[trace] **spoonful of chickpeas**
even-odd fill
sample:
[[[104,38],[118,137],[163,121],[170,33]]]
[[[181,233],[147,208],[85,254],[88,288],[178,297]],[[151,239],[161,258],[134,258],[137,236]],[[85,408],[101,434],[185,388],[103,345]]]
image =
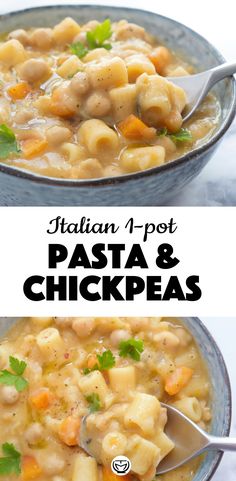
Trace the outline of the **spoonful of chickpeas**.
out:
[[[171,440],[174,444],[174,448],[170,452],[157,466],[156,474],[163,474],[179,467],[194,458],[210,450],[225,451],[236,451],[236,439],[224,437],[219,437],[211,435],[203,430],[175,407],[162,403],[160,405],[167,409],[167,423],[165,427],[165,433]],[[89,414],[83,418],[80,429],[79,444],[88,454],[96,459],[98,463],[102,464],[101,454],[101,448],[102,438],[97,438],[93,435],[93,431],[89,421],[91,416],[95,416],[95,414]],[[197,409],[194,403],[188,409]],[[120,456],[126,454],[121,451]]]
[[[185,91],[187,98],[187,104],[182,114],[183,122],[187,121],[194,113],[201,103],[207,94],[215,84],[223,79],[236,73],[236,62],[231,63],[225,63],[206,71],[193,75],[188,75],[180,77],[167,77],[167,79],[183,89]]]

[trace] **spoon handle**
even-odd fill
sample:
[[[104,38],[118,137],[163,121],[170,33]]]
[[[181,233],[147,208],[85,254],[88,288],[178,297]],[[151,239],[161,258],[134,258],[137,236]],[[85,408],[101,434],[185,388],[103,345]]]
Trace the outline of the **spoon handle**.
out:
[[[211,80],[212,84],[214,84],[219,81],[223,79],[236,73],[236,62],[231,62],[233,63],[227,62],[210,70],[211,74]]]
[[[236,438],[221,437],[209,436],[209,443],[207,447],[207,449],[217,449],[223,451],[236,451]]]

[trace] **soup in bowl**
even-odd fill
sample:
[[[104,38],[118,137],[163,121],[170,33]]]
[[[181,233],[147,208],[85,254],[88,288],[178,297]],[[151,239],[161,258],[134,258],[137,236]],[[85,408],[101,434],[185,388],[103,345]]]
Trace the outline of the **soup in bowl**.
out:
[[[210,68],[224,61],[220,54],[205,40],[183,25],[150,12],[122,8],[89,6],[44,7],[10,14],[2,17],[1,29],[3,33],[0,48],[1,78],[0,119],[2,190],[2,203],[29,205],[146,205],[163,203],[199,172],[210,157],[218,141],[232,122],[235,102],[234,83],[231,78],[219,83],[205,100],[192,119],[182,125],[182,118],[187,101],[186,92],[168,80],[169,76],[187,75]]]
[[[161,402],[173,405],[204,429],[218,435],[228,435],[230,420],[230,389],[226,370],[220,352],[209,334],[199,320],[194,318],[180,320],[175,318],[116,318],[28,318],[15,322],[13,328],[4,334],[0,346],[0,391],[1,419],[0,441],[3,461],[11,450],[11,458],[3,481],[36,479],[43,481],[46,476],[49,481],[78,481],[82,479],[107,481],[119,479],[111,470],[111,462],[117,456],[126,456],[131,461],[132,471],[125,476],[127,481],[152,481],[155,477],[156,469],[161,460],[174,449],[174,443],[165,433],[167,413]],[[169,473],[157,477],[162,481],[196,481],[209,479],[222,455],[218,453],[211,453],[204,458],[196,459]],[[96,460],[83,451],[80,436],[81,423],[88,414],[87,425],[89,436],[88,450],[96,453]],[[3,330],[7,328],[5,319]]]

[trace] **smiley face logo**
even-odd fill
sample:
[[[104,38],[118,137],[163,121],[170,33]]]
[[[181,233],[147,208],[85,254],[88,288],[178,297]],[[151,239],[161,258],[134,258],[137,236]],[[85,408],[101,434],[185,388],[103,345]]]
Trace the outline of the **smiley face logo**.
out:
[[[113,473],[119,476],[123,476],[129,473],[131,469],[131,463],[129,459],[127,457],[123,456],[117,456],[112,460],[111,467]]]

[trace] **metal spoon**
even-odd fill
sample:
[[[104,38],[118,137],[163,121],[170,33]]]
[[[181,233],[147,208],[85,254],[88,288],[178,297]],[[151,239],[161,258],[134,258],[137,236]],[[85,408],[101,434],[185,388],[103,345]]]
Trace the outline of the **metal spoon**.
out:
[[[204,98],[212,87],[219,81],[223,79],[236,73],[236,62],[232,63],[225,63],[206,71],[193,75],[186,76],[180,77],[167,77],[167,79],[185,90],[187,97],[188,102],[182,114],[184,122],[188,120],[193,114],[199,106]]]
[[[168,420],[165,428],[165,432],[175,445],[174,449],[164,458],[158,466],[156,473],[158,474],[162,474],[177,468],[185,463],[209,450],[226,451],[236,451],[236,439],[224,437],[219,437],[213,436],[207,433],[200,428],[182,413],[172,406],[161,403],[161,405],[167,409],[167,416]],[[87,429],[87,420],[90,415],[83,417],[80,432],[80,445],[90,456],[95,457],[99,464],[101,461],[99,457],[100,445],[91,435]]]
[[[171,451],[169,455],[165,457],[157,467],[157,474],[162,474],[178,467],[184,464],[188,461],[196,457],[209,450],[226,451],[236,451],[236,439],[224,437],[218,437],[211,435],[203,430],[177,409],[172,406],[162,403],[162,406],[167,409],[167,423],[165,427],[165,432],[175,444],[175,448]]]

